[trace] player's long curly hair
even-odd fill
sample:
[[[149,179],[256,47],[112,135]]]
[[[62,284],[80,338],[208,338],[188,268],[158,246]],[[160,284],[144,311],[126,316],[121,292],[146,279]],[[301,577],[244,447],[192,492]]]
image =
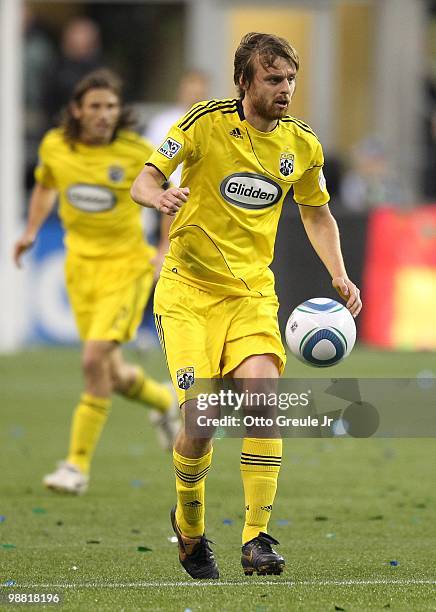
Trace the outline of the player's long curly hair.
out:
[[[60,127],[63,130],[65,139],[73,146],[79,140],[81,127],[80,121],[73,116],[72,109],[73,104],[80,105],[84,96],[89,90],[96,89],[107,89],[111,91],[118,97],[121,107],[120,117],[114,131],[114,137],[119,129],[127,128],[132,128],[135,124],[135,118],[132,110],[123,104],[122,95],[122,81],[112,70],[105,68],[101,68],[87,74],[76,85],[68,105],[63,111]]]
[[[272,34],[252,32],[245,35],[242,39],[236,51],[234,61],[234,82],[238,90],[241,100],[244,96],[244,90],[241,85],[241,80],[247,85],[251,84],[254,74],[254,60],[257,56],[264,67],[272,66],[277,57],[281,57],[293,64],[298,72],[299,66],[299,57],[295,49],[284,39]]]

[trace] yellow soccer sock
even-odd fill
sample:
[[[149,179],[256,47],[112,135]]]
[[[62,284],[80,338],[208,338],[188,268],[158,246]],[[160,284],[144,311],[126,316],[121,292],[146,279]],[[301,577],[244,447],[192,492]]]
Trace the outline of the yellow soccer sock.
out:
[[[111,403],[111,399],[95,397],[89,394],[85,393],[81,395],[80,402],[77,406],[73,417],[71,429],[69,454],[66,461],[75,465],[85,474],[89,472],[91,460],[100,437],[104,425],[108,416]]]
[[[282,449],[282,439],[268,439],[246,438],[243,441],[241,456],[241,474],[244,488],[246,512],[242,540],[243,544],[258,536],[259,532],[267,532],[267,527],[271,513],[277,487],[277,481],[281,463]]]
[[[155,409],[161,412],[166,412],[172,404],[174,397],[171,391],[167,386],[162,384],[147,376],[141,367],[137,367],[137,376],[135,381],[125,394],[127,398],[146,404]]]
[[[203,535],[205,530],[204,519],[205,480],[211,464],[212,454],[212,448],[207,454],[199,458],[187,458],[180,455],[174,450],[173,455],[174,468],[176,476],[176,485],[177,499],[176,520],[181,532],[188,537],[197,537]]]

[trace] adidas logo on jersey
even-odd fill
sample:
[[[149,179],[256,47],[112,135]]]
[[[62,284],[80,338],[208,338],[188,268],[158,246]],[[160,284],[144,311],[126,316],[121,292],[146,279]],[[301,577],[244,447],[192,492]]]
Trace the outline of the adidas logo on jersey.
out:
[[[236,138],[243,139],[243,136],[239,128],[235,128],[229,132],[230,135],[235,137]]]

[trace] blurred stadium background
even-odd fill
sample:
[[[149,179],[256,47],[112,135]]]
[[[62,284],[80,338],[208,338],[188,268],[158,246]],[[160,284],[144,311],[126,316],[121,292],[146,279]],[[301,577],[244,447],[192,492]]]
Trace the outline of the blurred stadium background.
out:
[[[95,66],[108,65],[119,71],[125,80],[127,101],[136,106],[143,131],[156,113],[175,104],[178,81],[185,69],[200,69],[209,76],[209,97],[233,97],[232,56],[242,34],[251,30],[271,31],[290,39],[301,55],[302,67],[291,113],[309,123],[319,136],[326,152],[326,173],[334,212],[338,219],[350,275],[362,286],[365,308],[359,322],[360,342],[389,349],[434,350],[436,346],[436,9],[435,0],[273,0],[268,3],[244,0],[100,1],[96,2],[0,0],[1,55],[0,144],[2,161],[0,171],[0,352],[13,351],[29,345],[76,342],[76,334],[63,288],[62,271],[62,234],[56,216],[50,218],[23,271],[14,270],[10,253],[24,220],[40,136],[54,123],[74,79]],[[287,206],[281,222],[274,264],[281,306],[281,324],[299,301],[317,295],[332,295],[326,273],[308,247],[294,206]],[[152,234],[157,220],[149,216],[146,225]],[[146,319],[144,336],[147,344],[155,338],[147,331]]]

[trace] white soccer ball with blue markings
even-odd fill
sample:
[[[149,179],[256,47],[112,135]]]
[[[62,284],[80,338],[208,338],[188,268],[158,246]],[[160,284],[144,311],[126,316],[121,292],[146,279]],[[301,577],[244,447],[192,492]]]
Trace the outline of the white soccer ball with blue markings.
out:
[[[285,335],[287,344],[292,353],[299,359],[305,363],[317,367],[325,367],[337,364],[351,352],[356,339],[356,329],[354,318],[343,304],[329,298],[312,298],[297,306],[291,314],[286,325]]]

